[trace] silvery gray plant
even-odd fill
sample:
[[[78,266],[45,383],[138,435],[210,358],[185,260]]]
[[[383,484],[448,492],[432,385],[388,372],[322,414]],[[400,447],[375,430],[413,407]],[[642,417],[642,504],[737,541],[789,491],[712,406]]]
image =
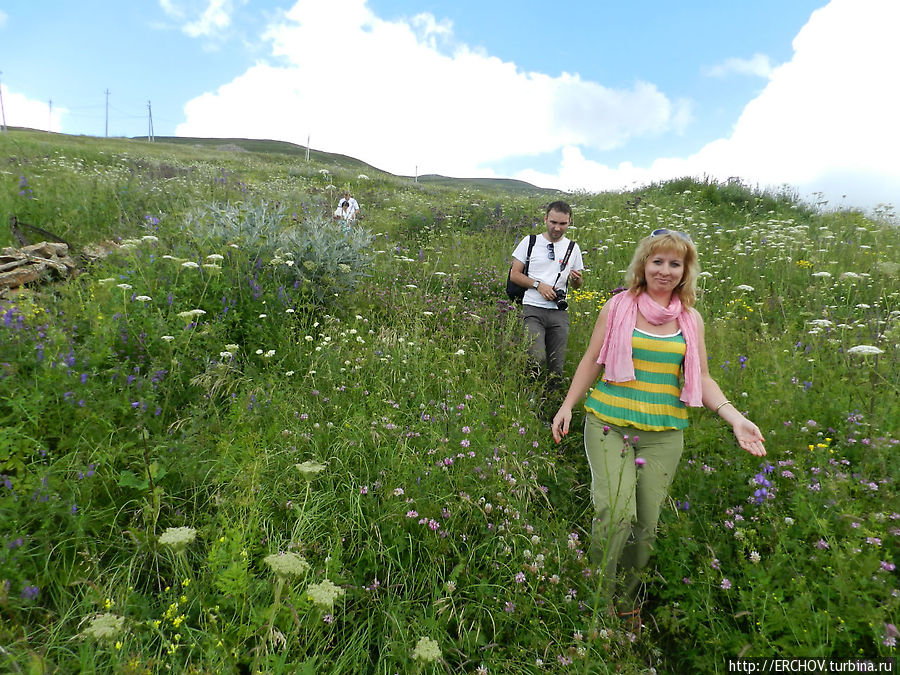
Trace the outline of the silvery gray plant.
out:
[[[299,283],[305,293],[318,304],[331,304],[343,293],[354,289],[361,278],[368,275],[374,259],[372,244],[374,238],[370,231],[357,225],[334,222],[322,215],[305,215],[299,220],[288,214],[283,204],[260,200],[252,202],[206,204],[185,216],[187,230],[200,245],[216,244],[220,246],[234,245],[245,251],[251,258],[274,267],[277,274]]]
[[[367,276],[374,260],[373,239],[371,232],[355,224],[346,226],[342,223],[333,222],[322,217],[310,216],[303,220],[298,226],[282,232],[275,259],[284,262],[279,267],[289,276],[300,282],[309,293],[320,303],[329,304],[342,293],[354,289],[362,277]]]
[[[283,205],[262,200],[250,202],[209,203],[189,212],[185,215],[185,226],[189,233],[200,243],[213,242],[226,245],[231,244],[237,245],[249,254],[265,259],[271,257],[279,244],[278,238],[281,232],[290,222]]]

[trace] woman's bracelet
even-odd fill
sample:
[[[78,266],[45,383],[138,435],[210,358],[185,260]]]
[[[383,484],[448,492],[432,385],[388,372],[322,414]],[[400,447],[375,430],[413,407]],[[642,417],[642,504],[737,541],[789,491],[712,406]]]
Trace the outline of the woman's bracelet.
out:
[[[715,408],[714,413],[718,414],[720,409],[731,402],[730,400],[726,399],[725,401],[720,404]]]

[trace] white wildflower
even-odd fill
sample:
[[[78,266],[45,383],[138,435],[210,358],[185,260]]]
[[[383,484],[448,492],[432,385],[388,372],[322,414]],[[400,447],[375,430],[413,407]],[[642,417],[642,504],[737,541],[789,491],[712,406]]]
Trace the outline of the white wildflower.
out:
[[[363,174],[359,174],[358,177],[359,180],[369,180],[369,178],[367,175]]]
[[[286,579],[293,576],[302,576],[306,574],[311,567],[307,561],[302,557],[292,552],[269,554],[264,561],[280,579]]]
[[[161,535],[158,540],[160,544],[171,547],[175,552],[184,551],[190,543],[194,541],[196,537],[196,529],[188,527],[170,527]]]
[[[236,352],[240,349],[240,346],[236,344],[225,344],[225,349],[233,353]]]
[[[201,309],[194,309],[185,311],[179,313],[178,316],[183,319],[192,319],[206,314],[206,311]]]
[[[812,276],[814,277],[829,278],[832,276],[830,272],[824,271],[820,271],[818,272],[812,273],[811,277]]]
[[[165,335],[161,336],[161,339],[167,342],[171,342],[175,339],[174,336],[168,335]]]
[[[857,345],[847,350],[848,354],[877,355],[885,353],[881,349],[875,346],[871,345]]]
[[[149,296],[144,295],[140,295],[135,297],[135,301],[144,302],[149,302],[153,299]]]
[[[736,290],[751,292],[755,290],[752,286],[746,284],[742,284],[737,286],[736,285]]]
[[[181,264],[182,267],[192,269],[197,269],[201,266],[196,262],[192,261],[186,261]]]
[[[413,659],[426,663],[430,663],[436,661],[441,658],[441,651],[437,642],[427,636],[423,636],[419,640],[414,649],[413,654]]]
[[[206,256],[206,259],[210,261],[220,261],[224,260],[224,256],[220,254],[211,254]]]
[[[333,608],[335,598],[345,595],[345,590],[337,586],[327,579],[318,584],[311,584],[307,589],[307,597],[319,608],[330,612]]]
[[[107,277],[109,278],[105,278],[98,280],[99,285],[100,284],[106,284],[111,283],[115,281],[115,277]]]
[[[116,637],[122,630],[124,626],[124,617],[110,613],[106,613],[95,616],[90,625],[83,633],[84,636],[92,637],[98,639],[110,639]]]
[[[298,470],[305,479],[310,480],[317,474],[324,470],[327,467],[323,464],[313,460],[308,460],[295,465]]]
[[[121,284],[117,284],[117,287],[124,290],[128,290],[132,289],[132,285],[125,283],[119,283]]]

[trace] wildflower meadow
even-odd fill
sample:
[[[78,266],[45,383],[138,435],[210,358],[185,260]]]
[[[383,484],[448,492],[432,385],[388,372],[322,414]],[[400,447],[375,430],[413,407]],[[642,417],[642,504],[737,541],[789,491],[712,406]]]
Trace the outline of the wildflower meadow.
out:
[[[726,673],[728,657],[888,657],[897,655],[900,589],[896,567],[900,537],[900,232],[891,206],[866,214],[743,185],[685,178],[625,193],[561,194],[520,184],[399,178],[348,159],[227,146],[82,138],[11,129],[0,137],[0,214],[57,234],[80,260],[81,274],[66,281],[39,283],[0,296],[0,671],[19,673]],[[586,266],[584,289],[570,293],[569,375],[586,347],[599,307],[620,286],[635,243],[658,226],[683,230],[697,243],[702,269],[698,307],[705,318],[710,370],[730,399],[761,426],[769,454],[761,460],[741,451],[727,428],[706,410],[692,410],[684,457],[664,509],[645,587],[642,632],[609,615],[600,590],[603,580],[588,556],[592,510],[580,432],[555,445],[546,422],[560,402],[528,378],[518,310],[503,294],[510,253],[522,236],[543,231],[543,206],[560,197],[574,205],[569,235],[581,245]],[[346,188],[360,201],[362,217],[349,227],[330,221],[338,196]],[[0,246],[18,245],[4,228]]]

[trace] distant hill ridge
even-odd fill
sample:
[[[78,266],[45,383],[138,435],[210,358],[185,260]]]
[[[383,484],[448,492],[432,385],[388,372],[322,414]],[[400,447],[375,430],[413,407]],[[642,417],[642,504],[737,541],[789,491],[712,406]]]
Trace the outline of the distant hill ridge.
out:
[[[447,186],[475,185],[481,187],[490,187],[519,192],[528,192],[555,193],[559,191],[539,187],[521,180],[506,178],[456,178],[433,174],[420,175],[417,179],[413,176],[396,175],[380,169],[358,159],[346,155],[310,149],[309,154],[311,160],[335,165],[348,170],[356,170],[360,173],[368,173],[376,171],[391,176]],[[242,150],[264,154],[278,153],[306,158],[307,147],[286,141],[236,138],[207,138],[156,136],[154,141],[187,145],[209,147],[213,149],[237,151]],[[143,137],[137,137],[132,140],[139,140]]]

